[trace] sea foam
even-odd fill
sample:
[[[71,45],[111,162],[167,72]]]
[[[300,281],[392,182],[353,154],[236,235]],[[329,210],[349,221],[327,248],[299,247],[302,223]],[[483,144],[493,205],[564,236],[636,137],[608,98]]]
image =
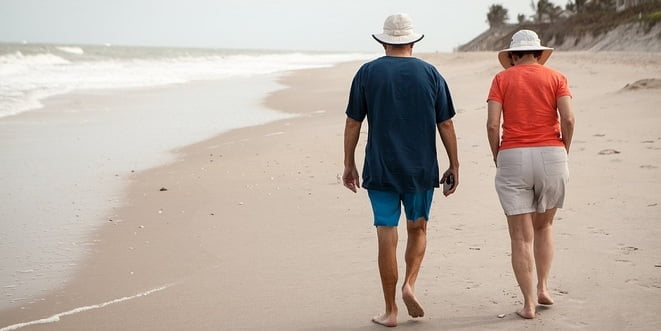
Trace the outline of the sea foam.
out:
[[[56,48],[64,52],[80,55],[84,54],[84,50],[82,48],[78,47],[61,46],[57,46]]]
[[[85,50],[84,46],[57,46],[34,50],[35,45],[15,45],[19,50],[7,53],[0,52],[0,117],[6,116],[42,107],[41,101],[48,97],[84,89],[110,89],[158,86],[200,80],[226,79],[231,77],[267,74],[300,69],[330,66],[336,63],[369,58],[371,54],[331,54],[295,52],[271,52],[212,50],[205,51],[193,50],[189,52],[184,50],[125,48],[98,46],[90,46],[91,50]]]

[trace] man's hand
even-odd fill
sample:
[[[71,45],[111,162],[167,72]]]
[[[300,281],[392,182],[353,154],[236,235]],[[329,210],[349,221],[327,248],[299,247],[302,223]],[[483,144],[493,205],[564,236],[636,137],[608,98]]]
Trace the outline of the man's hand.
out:
[[[342,177],[343,185],[347,188],[356,193],[358,188],[360,188],[360,181],[357,169],[354,165],[353,167],[345,167],[344,172]]]
[[[443,175],[440,183],[441,187],[443,187],[443,183],[445,183],[446,179],[452,174],[454,178],[454,183],[452,187],[447,191],[443,191],[444,196],[448,196],[454,193],[459,184],[459,178],[458,171],[457,169],[449,168]]]

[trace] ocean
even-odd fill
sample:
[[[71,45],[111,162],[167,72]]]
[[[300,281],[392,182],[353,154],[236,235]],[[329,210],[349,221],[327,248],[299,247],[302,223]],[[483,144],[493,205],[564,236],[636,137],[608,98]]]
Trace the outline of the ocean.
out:
[[[123,204],[122,193],[135,173],[174,160],[173,150],[233,129],[260,124],[293,116],[265,108],[260,102],[266,95],[282,87],[275,80],[287,71],[331,66],[337,63],[375,58],[375,54],[135,47],[99,45],[0,44],[0,225],[0,309],[27,304],[63,284],[95,242],[89,240],[90,233],[116,216],[112,212]]]
[[[84,89],[108,89],[155,86],[187,82],[198,80],[210,80],[270,74],[292,70],[329,66],[335,63],[368,58],[372,54],[342,53],[323,53],[245,50],[167,48],[106,46],[51,45],[37,44],[0,44],[0,117],[11,115],[41,107],[41,100],[48,97]]]

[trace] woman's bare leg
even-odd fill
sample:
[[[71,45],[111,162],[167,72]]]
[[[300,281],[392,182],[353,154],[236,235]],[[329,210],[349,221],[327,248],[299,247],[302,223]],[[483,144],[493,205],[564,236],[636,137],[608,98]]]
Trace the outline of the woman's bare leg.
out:
[[[535,317],[535,309],[536,305],[535,294],[535,289],[533,281],[533,270],[534,266],[533,253],[533,244],[534,232],[532,218],[532,214],[521,214],[517,215],[507,216],[508,223],[511,242],[511,256],[512,264],[516,279],[524,297],[524,307],[516,313],[525,318],[530,319]]]
[[[550,305],[554,303],[550,295],[548,288],[548,280],[554,254],[554,248],[552,228],[553,218],[558,208],[554,208],[542,213],[536,213],[533,217],[534,239],[534,252],[538,283],[537,284],[538,304]]]

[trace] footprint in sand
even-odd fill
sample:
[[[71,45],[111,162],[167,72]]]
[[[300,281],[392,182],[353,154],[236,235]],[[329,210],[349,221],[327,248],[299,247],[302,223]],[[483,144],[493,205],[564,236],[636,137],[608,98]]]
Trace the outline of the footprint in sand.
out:
[[[605,235],[607,236],[611,234],[603,229],[597,229],[593,227],[589,227],[587,228],[592,231],[589,232],[593,234]]]
[[[627,255],[631,254],[631,253],[639,250],[639,248],[631,246],[627,246],[620,248],[622,250],[623,254]]]
[[[597,153],[600,155],[607,155],[620,154],[621,152],[617,150],[613,149],[604,149]]]
[[[642,79],[632,83],[628,84],[623,87],[622,90],[627,91],[646,89],[661,89],[661,79]]]
[[[644,288],[651,289],[657,289],[661,288],[661,284],[657,281],[652,279],[646,280],[642,280],[635,278],[625,280],[626,285],[627,284],[631,284],[639,286]]]

